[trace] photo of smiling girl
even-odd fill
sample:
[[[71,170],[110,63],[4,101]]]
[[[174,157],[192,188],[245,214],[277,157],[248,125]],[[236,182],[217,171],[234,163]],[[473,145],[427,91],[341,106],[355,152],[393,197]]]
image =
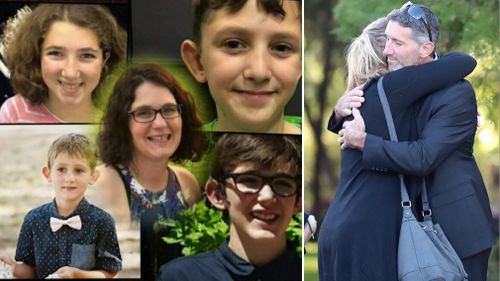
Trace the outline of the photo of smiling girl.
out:
[[[0,110],[0,123],[91,123],[99,121],[102,113],[97,104],[100,94],[99,87],[109,74],[125,62],[126,54],[127,34],[106,7],[95,5],[55,4],[41,4],[21,19],[10,41],[5,47],[5,60],[10,72],[11,85],[16,95],[5,101]]]

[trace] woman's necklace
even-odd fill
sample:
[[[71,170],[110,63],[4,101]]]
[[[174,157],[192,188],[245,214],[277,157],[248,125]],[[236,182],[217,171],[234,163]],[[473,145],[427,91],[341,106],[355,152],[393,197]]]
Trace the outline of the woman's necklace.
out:
[[[167,168],[167,181],[162,190],[158,192],[153,192],[149,190],[142,186],[138,180],[138,177],[136,176],[138,173],[134,171],[130,171],[132,172],[133,179],[130,185],[131,187],[131,194],[135,199],[139,201],[142,206],[148,209],[152,208],[159,204],[161,204],[167,201],[167,190],[170,178],[170,173]]]

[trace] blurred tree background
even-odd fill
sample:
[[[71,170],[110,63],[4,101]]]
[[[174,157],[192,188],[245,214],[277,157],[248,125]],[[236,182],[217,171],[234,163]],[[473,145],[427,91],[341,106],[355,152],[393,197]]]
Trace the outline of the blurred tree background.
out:
[[[305,210],[315,215],[320,224],[334,196],[339,179],[340,150],[337,136],[326,129],[327,123],[337,100],[345,91],[345,50],[351,39],[358,35],[367,24],[376,19],[387,14],[390,10],[401,7],[405,2],[392,0],[306,0],[304,4],[304,30],[305,34],[304,69],[304,101],[305,113],[303,125],[304,144]],[[473,73],[467,77],[475,89],[482,121],[477,131],[474,149],[474,153],[489,193],[494,215],[498,218],[499,208],[499,111],[499,4],[498,0],[423,0],[417,3],[430,7],[440,20],[441,28],[441,40],[438,50],[441,55],[453,50],[459,50],[470,54],[478,60],[478,65]],[[489,280],[498,280],[498,246],[494,250]],[[305,272],[306,280],[312,280],[309,273],[315,269],[306,256]],[[312,255],[315,251],[315,245],[312,245]]]

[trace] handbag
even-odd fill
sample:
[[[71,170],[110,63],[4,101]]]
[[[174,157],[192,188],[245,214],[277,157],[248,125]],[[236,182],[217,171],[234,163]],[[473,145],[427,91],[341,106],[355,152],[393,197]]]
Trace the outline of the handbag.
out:
[[[401,202],[403,213],[398,246],[398,280],[403,281],[468,281],[468,276],[459,257],[451,245],[439,224],[434,224],[432,220],[432,213],[429,204],[425,179],[423,179],[422,194],[422,202],[423,222],[418,222],[411,209],[411,202],[404,181],[403,175],[399,174],[401,194],[402,201]],[[397,142],[397,137],[390,108],[382,85],[383,77],[378,80],[377,87],[384,113],[391,140]]]

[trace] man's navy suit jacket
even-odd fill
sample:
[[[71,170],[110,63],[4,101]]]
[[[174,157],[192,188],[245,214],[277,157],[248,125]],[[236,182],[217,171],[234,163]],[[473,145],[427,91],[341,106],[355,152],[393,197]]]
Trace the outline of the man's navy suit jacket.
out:
[[[477,105],[473,88],[468,81],[462,80],[456,84],[432,94],[421,102],[416,118],[416,127],[419,139],[414,141],[392,142],[373,135],[367,135],[363,152],[363,165],[367,170],[395,172],[414,176],[412,181],[414,189],[417,182],[421,182],[418,177],[426,177],[433,220],[441,225],[446,235],[461,258],[469,256],[491,247],[495,242],[490,205],[484,182],[473,156],[473,145],[477,124]]]

